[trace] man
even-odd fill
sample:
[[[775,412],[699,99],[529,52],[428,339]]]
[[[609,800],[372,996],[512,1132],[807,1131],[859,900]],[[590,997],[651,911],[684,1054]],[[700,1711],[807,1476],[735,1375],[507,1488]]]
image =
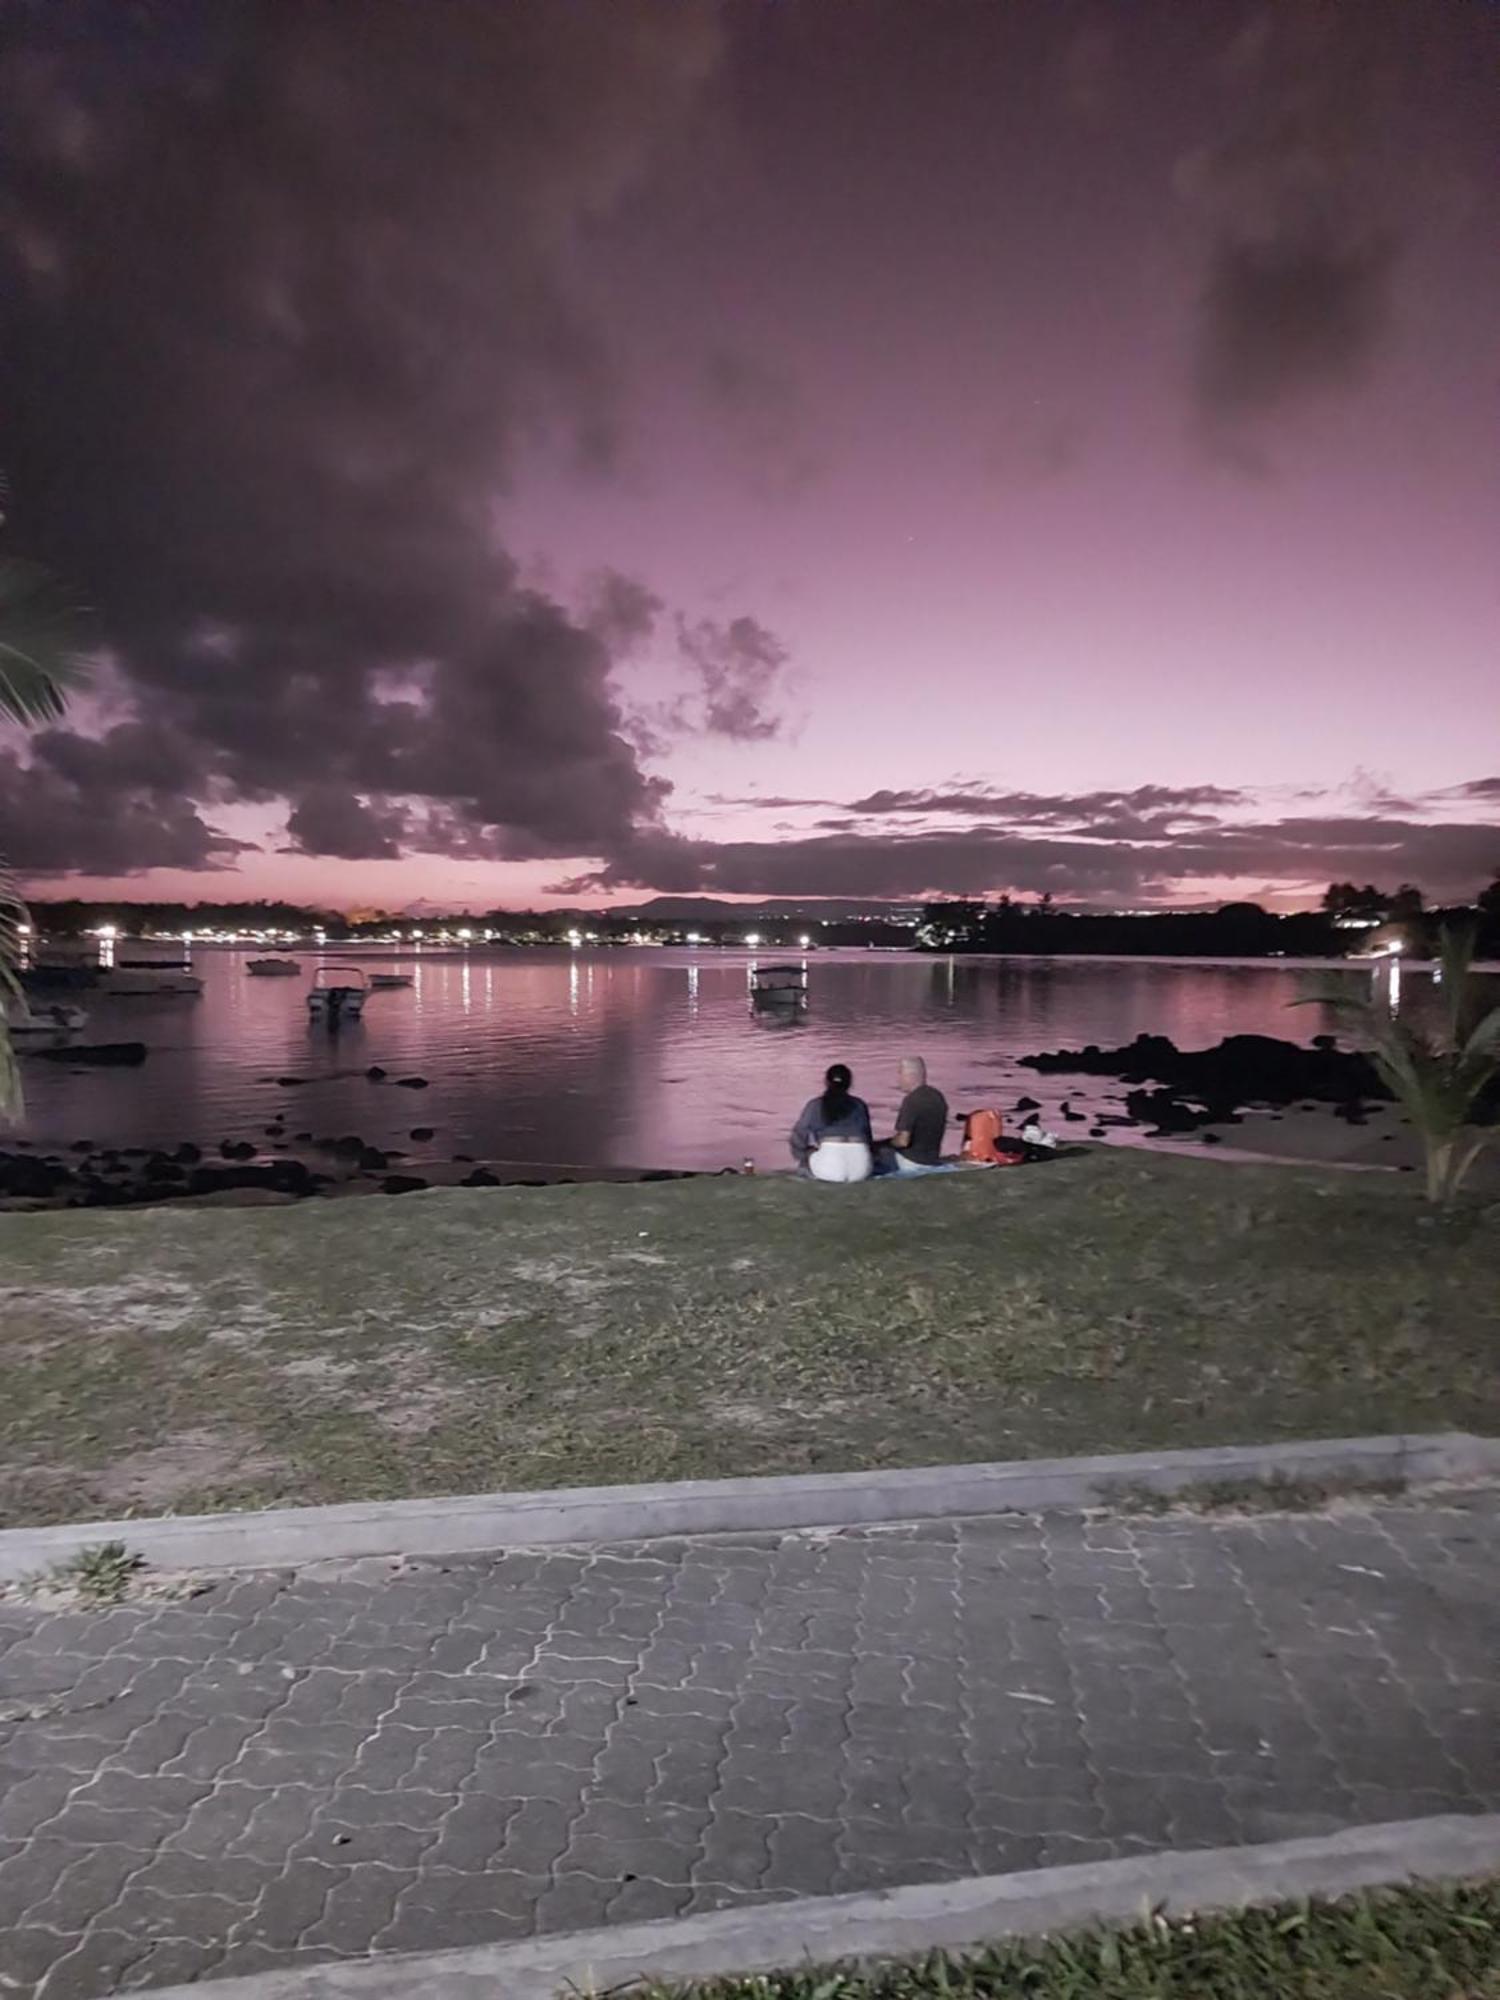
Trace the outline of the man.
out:
[[[896,1117],[896,1128],[890,1143],[896,1172],[915,1173],[931,1170],[939,1165],[949,1112],[947,1101],[940,1091],[928,1084],[926,1065],[922,1058],[908,1057],[901,1062],[899,1074],[904,1096]]]

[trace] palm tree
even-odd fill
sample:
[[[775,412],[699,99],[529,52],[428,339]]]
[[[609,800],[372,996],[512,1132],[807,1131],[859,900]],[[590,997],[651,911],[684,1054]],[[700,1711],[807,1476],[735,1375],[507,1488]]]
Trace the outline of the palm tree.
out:
[[[1323,1004],[1342,1016],[1407,1114],[1425,1149],[1427,1198],[1434,1203],[1451,1202],[1494,1131],[1480,1129],[1472,1120],[1482,1096],[1500,1072],[1500,1006],[1481,1012],[1482,995],[1472,969],[1476,940],[1474,927],[1443,927],[1441,935],[1441,1018],[1432,1030],[1396,1015],[1378,1001],[1336,994],[1294,1004]]]
[[[40,565],[21,559],[0,557],[0,718],[26,726],[55,721],[64,713],[69,689],[82,677],[77,643],[80,607],[58,579]],[[0,1115],[14,1115],[22,1105],[20,1077],[5,1016],[6,1004],[21,993],[16,974],[25,909],[14,874],[0,855]]]

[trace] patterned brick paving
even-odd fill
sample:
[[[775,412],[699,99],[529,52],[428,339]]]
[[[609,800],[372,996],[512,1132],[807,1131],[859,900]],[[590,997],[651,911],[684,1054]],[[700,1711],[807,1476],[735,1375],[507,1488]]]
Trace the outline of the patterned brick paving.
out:
[[[0,1993],[61,2000],[336,1956],[445,1947],[795,1894],[819,1894],[1184,1846],[1281,1838],[1381,1819],[1500,1807],[1500,1495],[1245,1521],[1008,1517],[888,1531],[726,1539],[240,1577],[189,1600],[62,1614],[0,1606]]]

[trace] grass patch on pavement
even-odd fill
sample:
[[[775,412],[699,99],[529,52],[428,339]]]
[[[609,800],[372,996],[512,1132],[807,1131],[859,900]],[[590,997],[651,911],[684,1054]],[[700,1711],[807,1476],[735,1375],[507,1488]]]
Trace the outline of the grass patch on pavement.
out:
[[[1415,1887],[1343,1899],[1179,1920],[1152,1919],[1132,1928],[1053,1937],[1037,1943],[1008,1942],[971,1955],[934,1954],[924,1959],[851,1969],[826,1968],[645,1990],[649,2000],[1489,2000],[1500,1995],[1500,1883],[1487,1881],[1446,1887]]]
[[[772,1177],[423,1194],[272,1209],[96,1211],[0,1216],[0,1520],[7,1524],[253,1505],[974,1460],[1446,1428],[1500,1432],[1500,1210],[1477,1199],[1444,1219],[1424,1208],[1408,1179],[1180,1160],[1107,1149],[1042,1167],[838,1189]]]

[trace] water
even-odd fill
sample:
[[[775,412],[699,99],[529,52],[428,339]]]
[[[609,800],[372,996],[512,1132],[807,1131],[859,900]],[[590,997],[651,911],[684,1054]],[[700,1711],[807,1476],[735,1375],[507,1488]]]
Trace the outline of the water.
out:
[[[1064,1097],[1081,1109],[1108,1109],[1125,1087],[1105,1078],[1041,1077],[1016,1066],[1020,1055],[1067,1046],[1119,1044],[1146,1030],[1195,1048],[1243,1031],[1303,1040],[1339,1025],[1323,1006],[1288,1006],[1337,979],[1356,992],[1391,975],[1284,961],[998,960],[881,953],[813,953],[807,960],[811,1005],[804,1023],[784,1026],[751,1013],[746,988],[750,954],[632,949],[369,958],[370,967],[411,972],[414,986],[369,997],[363,1022],[333,1032],[308,1024],[304,980],[248,977],[243,952],[199,948],[193,960],[206,985],[201,999],[112,999],[86,994],[89,1041],[145,1040],[151,1053],[142,1069],[82,1071],[28,1060],[26,1135],[44,1145],[165,1146],[260,1138],[279,1112],[292,1133],[353,1134],[421,1161],[475,1158],[550,1164],[715,1168],[751,1159],[761,1168],[786,1164],[785,1131],[831,1061],[847,1060],[880,1128],[900,1100],[895,1068],[903,1053],[922,1054],[956,1110],[1034,1095],[1052,1115]],[[411,1091],[366,1080],[368,1066],[427,1078],[430,1088]],[[1404,1006],[1431,994],[1430,975],[1406,968]],[[413,1126],[434,1127],[432,1141],[412,1141]],[[277,1086],[281,1075],[306,1079],[295,1089]]]

